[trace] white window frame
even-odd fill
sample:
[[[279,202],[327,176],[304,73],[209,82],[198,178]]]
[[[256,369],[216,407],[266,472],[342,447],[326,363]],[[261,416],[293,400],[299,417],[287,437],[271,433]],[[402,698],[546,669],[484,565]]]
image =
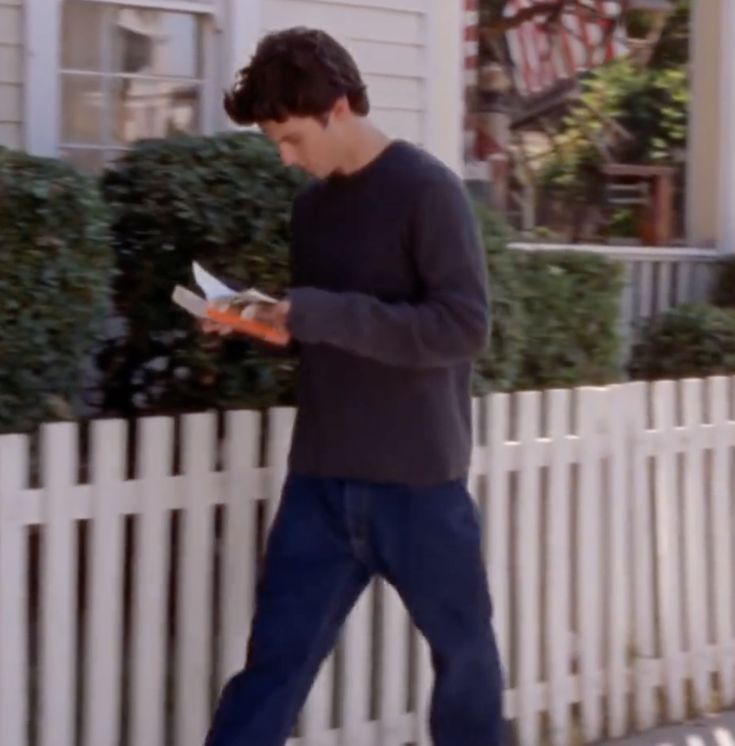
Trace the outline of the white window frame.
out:
[[[253,51],[262,30],[262,5],[267,0],[212,0],[211,4],[204,0],[86,0],[86,1],[162,10],[195,13],[209,18],[204,45],[204,63],[201,110],[202,132],[211,133],[228,126],[219,104],[219,92],[232,81],[236,69],[242,66]],[[61,25],[63,0],[25,0],[24,47],[25,72],[24,81],[24,143],[26,151],[39,156],[58,157],[61,139]]]
[[[458,0],[426,0],[426,53],[427,57],[426,80],[426,99],[424,139],[427,149],[442,160],[459,175],[463,175],[464,161],[464,128],[463,123],[464,101],[464,4]]]

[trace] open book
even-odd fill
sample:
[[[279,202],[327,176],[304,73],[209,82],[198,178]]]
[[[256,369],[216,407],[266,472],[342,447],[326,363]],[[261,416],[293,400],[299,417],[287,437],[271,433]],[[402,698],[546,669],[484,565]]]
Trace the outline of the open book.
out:
[[[282,345],[288,343],[288,336],[279,330],[254,318],[255,304],[276,304],[277,300],[255,289],[236,291],[226,285],[202,268],[197,262],[192,265],[195,282],[203,292],[203,297],[178,284],[174,289],[171,300],[197,318],[212,320],[231,327],[237,331],[273,344]]]

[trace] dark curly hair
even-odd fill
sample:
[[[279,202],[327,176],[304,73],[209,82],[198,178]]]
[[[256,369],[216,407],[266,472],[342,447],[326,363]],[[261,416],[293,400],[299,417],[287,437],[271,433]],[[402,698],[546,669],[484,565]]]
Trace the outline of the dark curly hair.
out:
[[[224,96],[224,107],[230,119],[243,126],[271,120],[281,122],[290,116],[313,117],[322,120],[339,98],[345,95],[353,112],[362,116],[367,115],[370,107],[366,89],[356,64],[345,48],[323,31],[298,27],[268,34],[261,40],[249,65],[239,70],[234,87]]]

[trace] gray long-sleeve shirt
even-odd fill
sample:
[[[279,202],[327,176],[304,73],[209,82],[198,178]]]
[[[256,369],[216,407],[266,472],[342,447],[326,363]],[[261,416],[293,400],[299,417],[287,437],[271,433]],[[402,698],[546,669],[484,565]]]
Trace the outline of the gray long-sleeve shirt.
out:
[[[407,142],[395,141],[375,160],[359,172],[311,184],[295,201],[293,215],[293,286],[289,295],[292,305],[288,323],[301,355],[297,417],[289,464],[294,473],[414,485],[433,484],[467,476],[471,445],[471,374],[473,357],[486,345],[488,333],[488,300],[486,265],[469,199],[460,180],[435,158]]]

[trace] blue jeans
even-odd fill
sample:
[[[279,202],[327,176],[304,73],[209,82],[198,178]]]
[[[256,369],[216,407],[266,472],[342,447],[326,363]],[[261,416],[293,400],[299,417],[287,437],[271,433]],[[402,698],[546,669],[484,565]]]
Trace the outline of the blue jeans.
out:
[[[491,623],[491,605],[481,550],[481,532],[476,508],[462,481],[424,488],[325,479],[290,475],[269,538],[245,667],[228,682],[219,700],[206,746],[282,746],[290,735],[321,663],[333,647],[344,620],[373,575],[380,574],[397,589],[414,622],[430,644],[436,682],[431,701],[430,728],[435,746],[501,746],[503,739],[501,666]]]

